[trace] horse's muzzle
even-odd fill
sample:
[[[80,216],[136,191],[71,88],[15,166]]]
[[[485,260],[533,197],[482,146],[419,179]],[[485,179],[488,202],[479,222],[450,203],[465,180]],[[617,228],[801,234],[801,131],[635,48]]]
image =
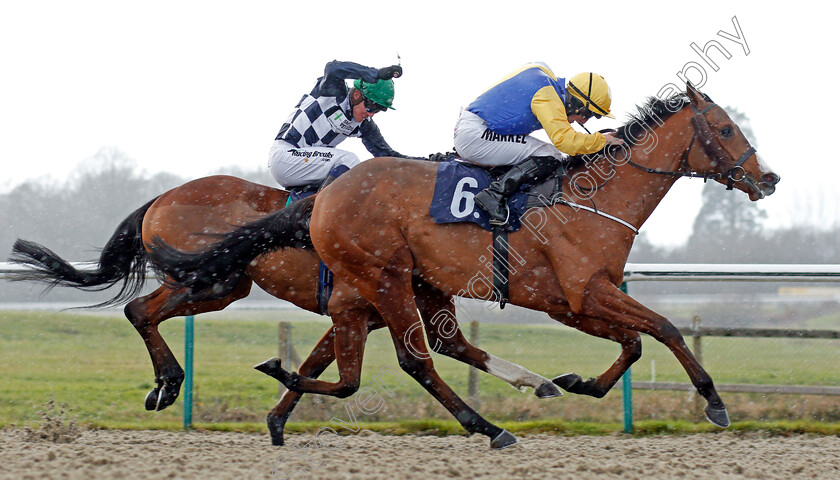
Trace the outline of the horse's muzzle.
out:
[[[773,194],[776,188],[775,186],[780,180],[780,176],[772,172],[762,175],[761,181],[757,181],[748,175],[743,179],[750,185],[752,192],[749,197],[753,200],[758,200]]]

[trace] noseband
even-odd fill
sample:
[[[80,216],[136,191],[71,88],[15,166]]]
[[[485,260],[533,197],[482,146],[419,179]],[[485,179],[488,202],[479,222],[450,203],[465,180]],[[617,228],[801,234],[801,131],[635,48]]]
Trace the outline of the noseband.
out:
[[[735,183],[744,181],[746,173],[742,165],[757,151],[752,145],[744,152],[736,162],[732,162],[732,157],[726,152],[712,133],[711,127],[705,117],[706,113],[717,105],[711,101],[708,106],[701,111],[693,103],[691,105],[695,113],[691,120],[694,131],[688,146],[681,156],[679,171],[669,171],[649,168],[628,160],[630,165],[640,170],[650,173],[681,177],[697,177],[706,180],[717,180],[725,178],[727,181],[726,185],[728,190],[733,189]],[[699,172],[691,168],[688,163],[689,152],[698,138],[706,154],[720,165],[735,164],[725,173],[717,173]]]

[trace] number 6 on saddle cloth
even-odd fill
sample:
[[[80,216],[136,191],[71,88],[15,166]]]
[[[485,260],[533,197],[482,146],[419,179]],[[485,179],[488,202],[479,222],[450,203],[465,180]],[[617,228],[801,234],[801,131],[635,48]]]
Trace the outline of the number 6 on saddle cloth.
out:
[[[452,160],[439,163],[436,179],[435,188],[429,211],[430,216],[438,223],[472,222],[489,231],[495,230],[489,220],[489,215],[482,209],[476,207],[474,200],[476,194],[490,185],[494,178],[502,173],[498,168],[487,169],[462,162]],[[538,205],[545,206],[547,203],[528,201],[537,194],[520,191],[511,197],[508,203],[510,214],[506,228],[510,232],[518,231],[522,226],[521,217],[530,207]],[[559,180],[564,172],[559,168],[557,176],[553,176],[538,187],[545,197],[550,198],[559,191]]]

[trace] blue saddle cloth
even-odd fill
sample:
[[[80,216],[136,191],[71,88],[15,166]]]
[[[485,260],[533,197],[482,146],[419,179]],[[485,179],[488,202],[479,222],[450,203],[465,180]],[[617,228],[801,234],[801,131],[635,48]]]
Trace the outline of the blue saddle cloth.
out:
[[[320,313],[323,315],[329,315],[327,306],[333,289],[333,274],[322,261],[320,261],[319,270],[319,278],[316,298],[318,302]],[[321,182],[311,184],[298,187],[289,188],[289,196],[286,203],[286,208],[293,202],[316,194]]]
[[[430,208],[429,213],[436,223],[447,223],[470,222],[474,223],[489,231],[493,230],[487,212],[475,205],[473,196],[491,184],[490,174],[483,168],[457,161],[450,161],[440,162],[437,171],[435,189]],[[510,210],[509,231],[518,231],[521,227],[520,217],[526,212],[528,195],[520,191],[513,195],[509,201],[508,206]]]

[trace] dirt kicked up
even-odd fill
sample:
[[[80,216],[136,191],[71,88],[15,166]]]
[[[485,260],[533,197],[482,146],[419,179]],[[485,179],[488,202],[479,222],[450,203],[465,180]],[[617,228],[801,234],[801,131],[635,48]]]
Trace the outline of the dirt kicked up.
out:
[[[498,479],[525,478],[674,479],[737,479],[744,478],[783,479],[799,478],[840,479],[840,436],[774,436],[728,433],[634,438],[624,435],[567,437],[543,435],[520,436],[518,445],[499,451],[490,450],[485,437],[385,436],[368,432],[346,437],[330,435],[290,435],[284,448],[271,447],[266,434],[144,431],[80,431],[75,439],[67,443],[37,437],[19,429],[0,430],[0,479],[48,478],[91,479],[110,478],[168,478],[201,479],[221,478],[326,479]]]

